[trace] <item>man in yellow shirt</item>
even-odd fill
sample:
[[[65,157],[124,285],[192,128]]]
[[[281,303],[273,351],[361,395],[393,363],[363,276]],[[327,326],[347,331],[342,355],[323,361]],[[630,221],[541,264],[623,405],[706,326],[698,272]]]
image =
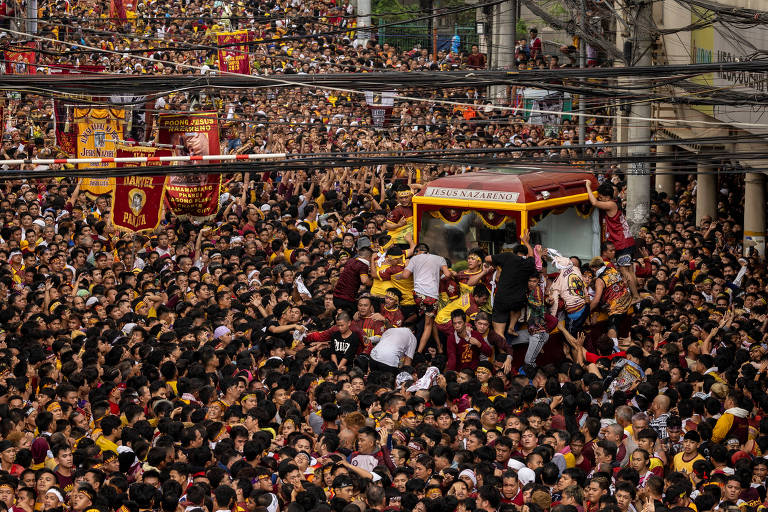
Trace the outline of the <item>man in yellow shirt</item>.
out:
[[[118,454],[118,446],[117,444],[121,438],[122,430],[122,423],[119,417],[112,415],[107,415],[101,421],[101,425],[102,435],[94,440],[95,444],[103,451],[112,451]]]
[[[693,473],[693,464],[699,460],[705,460],[703,456],[698,453],[698,447],[701,440],[700,436],[697,431],[693,430],[686,433],[683,439],[683,451],[675,455],[673,459],[673,470],[677,472],[682,472],[692,476]]]

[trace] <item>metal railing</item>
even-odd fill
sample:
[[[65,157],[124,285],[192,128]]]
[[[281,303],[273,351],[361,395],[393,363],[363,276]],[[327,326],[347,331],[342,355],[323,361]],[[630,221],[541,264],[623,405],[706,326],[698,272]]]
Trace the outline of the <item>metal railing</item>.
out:
[[[427,25],[406,24],[379,28],[377,32],[377,41],[381,44],[387,43],[401,51],[407,51],[417,48],[427,49],[431,47],[432,38]],[[437,42],[437,50],[448,50],[452,47],[455,36],[459,36],[458,47],[460,52],[470,52],[472,44],[477,44],[479,39],[475,27],[455,25],[451,31],[442,28],[438,29]]]

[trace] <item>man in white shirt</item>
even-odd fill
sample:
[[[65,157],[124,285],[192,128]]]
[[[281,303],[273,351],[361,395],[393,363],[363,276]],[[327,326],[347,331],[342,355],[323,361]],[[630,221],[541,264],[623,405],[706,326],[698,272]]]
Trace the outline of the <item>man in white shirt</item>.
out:
[[[374,371],[381,371],[393,373],[397,372],[400,366],[411,364],[417,345],[417,341],[412,331],[408,328],[391,328],[383,332],[380,340],[371,351],[371,369]]]
[[[413,256],[404,270],[392,278],[402,280],[413,277],[414,283],[414,299],[420,313],[424,315],[424,329],[421,335],[417,352],[423,352],[431,335],[435,317],[438,309],[439,287],[441,273],[452,278],[456,273],[448,268],[446,260],[441,256],[430,254],[428,245],[421,243],[416,246]],[[442,347],[438,347],[438,351],[442,353]]]

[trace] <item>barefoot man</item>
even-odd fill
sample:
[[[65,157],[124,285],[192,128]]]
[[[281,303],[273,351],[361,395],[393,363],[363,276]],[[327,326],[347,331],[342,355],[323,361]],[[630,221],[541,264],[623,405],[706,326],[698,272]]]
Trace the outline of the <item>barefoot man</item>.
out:
[[[515,247],[514,251],[486,256],[485,261],[490,264],[501,268],[501,275],[494,298],[492,320],[494,332],[505,338],[505,327],[508,323],[506,333],[513,337],[517,336],[515,326],[520,317],[523,308],[527,305],[528,279],[537,274],[532,249],[529,243],[529,234],[526,230],[521,238],[521,244]]]
[[[615,250],[616,265],[630,289],[633,302],[640,301],[632,259],[635,249],[635,241],[630,232],[629,226],[623,213],[614,199],[614,190],[612,184],[605,182],[599,186],[596,198],[592,192],[590,180],[585,180],[588,196],[592,205],[604,212],[603,218],[604,230],[606,241],[613,243]]]

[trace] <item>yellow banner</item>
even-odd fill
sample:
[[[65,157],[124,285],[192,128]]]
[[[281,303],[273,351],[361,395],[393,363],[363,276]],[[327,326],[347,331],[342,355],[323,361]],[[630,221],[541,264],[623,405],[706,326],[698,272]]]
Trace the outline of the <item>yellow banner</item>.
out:
[[[117,154],[118,141],[123,140],[124,113],[123,109],[95,108],[76,108],[74,112],[74,120],[76,124],[77,144],[77,158],[115,158]],[[98,195],[110,193],[114,186],[114,178],[82,178],[81,191],[93,195]],[[110,168],[115,167],[115,162],[96,162],[98,163],[78,164],[79,168]]]

